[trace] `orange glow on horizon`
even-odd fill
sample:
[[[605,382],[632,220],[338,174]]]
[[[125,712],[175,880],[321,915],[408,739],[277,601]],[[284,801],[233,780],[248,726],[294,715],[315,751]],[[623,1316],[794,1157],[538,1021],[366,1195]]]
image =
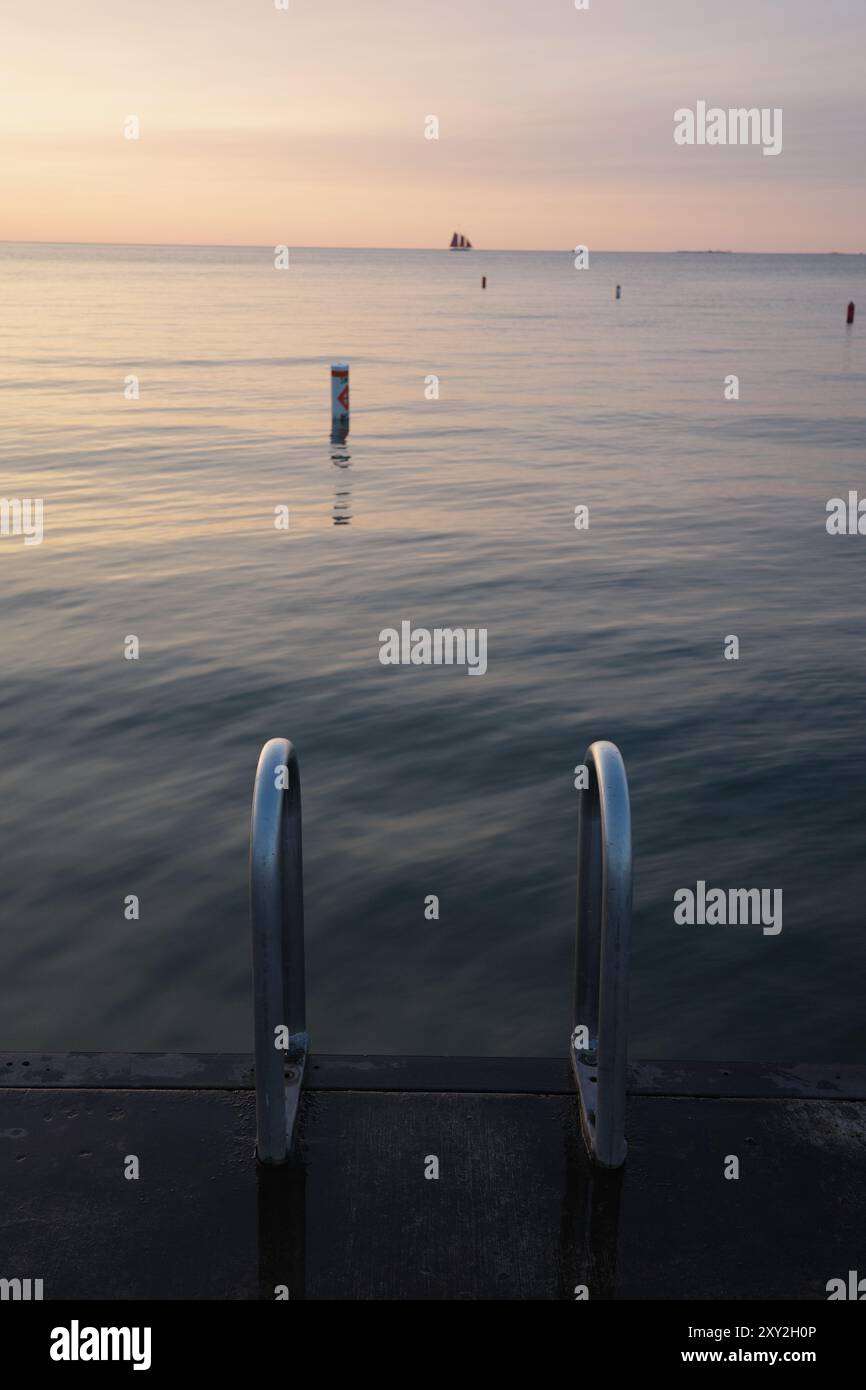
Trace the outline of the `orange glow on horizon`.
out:
[[[805,0],[791,0],[781,36],[768,21],[744,34],[727,7],[691,0],[687,33],[677,0],[625,1],[579,13],[567,5],[529,6],[518,0],[448,0],[408,7],[397,0],[291,2],[287,11],[220,0],[154,0],[145,12],[130,0],[93,0],[84,11],[59,0],[7,0],[3,38],[7,66],[0,106],[5,175],[0,240],[239,245],[438,247],[459,226],[478,248],[646,250],[863,251],[866,196],[858,175],[857,129],[866,114],[858,66],[866,18],[841,16],[829,27]],[[720,103],[785,107],[785,148],[777,160],[762,159],[760,149],[683,149],[672,142],[673,111],[701,96]],[[125,139],[124,122],[133,114],[141,123],[140,139]],[[438,140],[425,139],[425,120],[434,113],[441,124]]]

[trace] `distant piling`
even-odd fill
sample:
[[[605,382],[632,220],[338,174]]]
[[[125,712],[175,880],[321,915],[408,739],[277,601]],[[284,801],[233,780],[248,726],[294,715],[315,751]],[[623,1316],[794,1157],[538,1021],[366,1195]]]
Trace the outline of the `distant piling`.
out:
[[[616,300],[621,300],[621,285],[617,283],[616,288],[615,296]]]
[[[855,316],[855,304],[853,301],[848,303],[847,314],[847,324],[851,326],[854,322]]]
[[[331,366],[332,442],[343,443],[349,432],[349,364],[338,363]]]
[[[484,290],[487,286],[487,279],[486,275],[482,277],[481,288]]]

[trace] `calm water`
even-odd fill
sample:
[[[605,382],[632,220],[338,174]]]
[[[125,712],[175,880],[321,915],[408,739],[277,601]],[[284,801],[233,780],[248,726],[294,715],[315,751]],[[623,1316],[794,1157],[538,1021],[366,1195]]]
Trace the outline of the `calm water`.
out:
[[[826,499],[865,486],[863,325],[843,326],[846,301],[866,302],[866,257],[598,256],[579,274],[569,254],[295,251],[285,273],[266,251],[0,245],[1,495],[45,498],[44,544],[2,538],[0,1047],[246,1050],[252,1045],[245,861],[252,779],[261,742],[279,733],[296,741],[304,786],[310,1025],[316,1051],[564,1053],[571,1021],[576,809],[572,770],[591,739],[608,736],[622,747],[632,787],[636,866],[631,1045],[634,1056],[866,1060],[864,671],[866,667],[866,539],[827,536]],[[377,633],[401,622],[488,628],[488,673],[381,667]],[[696,883],[784,889],[784,931],[673,924],[673,892]],[[351,362],[352,429],[345,449],[329,443],[329,363]],[[741,401],[723,401],[726,374],[740,375]],[[123,898],[140,895],[141,921],[124,921]],[[740,661],[722,659],[726,634],[740,635]],[[576,504],[590,505],[590,531],[574,531]],[[123,638],[140,637],[141,660],[123,660]],[[274,530],[274,507],[290,507],[289,534]],[[424,897],[440,896],[440,921],[424,920]],[[141,400],[123,398],[129,373],[140,376]],[[440,377],[440,400],[424,399],[427,375]]]

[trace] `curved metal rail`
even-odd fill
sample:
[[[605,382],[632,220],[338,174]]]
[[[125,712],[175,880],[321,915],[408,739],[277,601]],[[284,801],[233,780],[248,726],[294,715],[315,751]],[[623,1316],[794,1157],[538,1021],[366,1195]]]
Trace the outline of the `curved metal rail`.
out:
[[[260,754],[254,787],[250,839],[250,895],[254,988],[257,1127],[257,1155],[262,1163],[284,1163],[290,1152],[308,1047],[305,1010],[304,932],[300,781],[296,753],[288,739],[276,738],[266,743]]]
[[[632,901],[632,858],[630,805],[627,779],[621,754],[614,744],[601,740],[588,747],[584,760],[589,775],[589,787],[581,789],[579,806],[575,1014],[570,1053],[580,1101],[581,1127],[592,1159],[604,1168],[619,1168],[624,1161],[627,1149],[624,1132],[626,1089],[629,951]]]

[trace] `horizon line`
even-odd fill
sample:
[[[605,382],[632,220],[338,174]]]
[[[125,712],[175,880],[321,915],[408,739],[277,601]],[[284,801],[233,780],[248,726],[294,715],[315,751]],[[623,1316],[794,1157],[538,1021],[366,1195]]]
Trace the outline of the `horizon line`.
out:
[[[0,245],[110,247],[144,249],[215,249],[258,250],[273,249],[271,243],[238,243],[82,241],[0,237]],[[664,249],[622,248],[618,249],[590,248],[590,255],[671,255],[678,254],[777,256],[845,256],[858,257],[866,255],[865,251],[824,251],[812,250],[790,251],[781,250],[771,251],[734,250],[729,248],[693,248],[684,247]],[[303,245],[289,246],[290,251],[321,250],[374,251],[450,251],[451,246],[391,246]],[[554,254],[573,255],[576,248],[549,247],[511,248],[472,246],[474,252],[502,254]]]

